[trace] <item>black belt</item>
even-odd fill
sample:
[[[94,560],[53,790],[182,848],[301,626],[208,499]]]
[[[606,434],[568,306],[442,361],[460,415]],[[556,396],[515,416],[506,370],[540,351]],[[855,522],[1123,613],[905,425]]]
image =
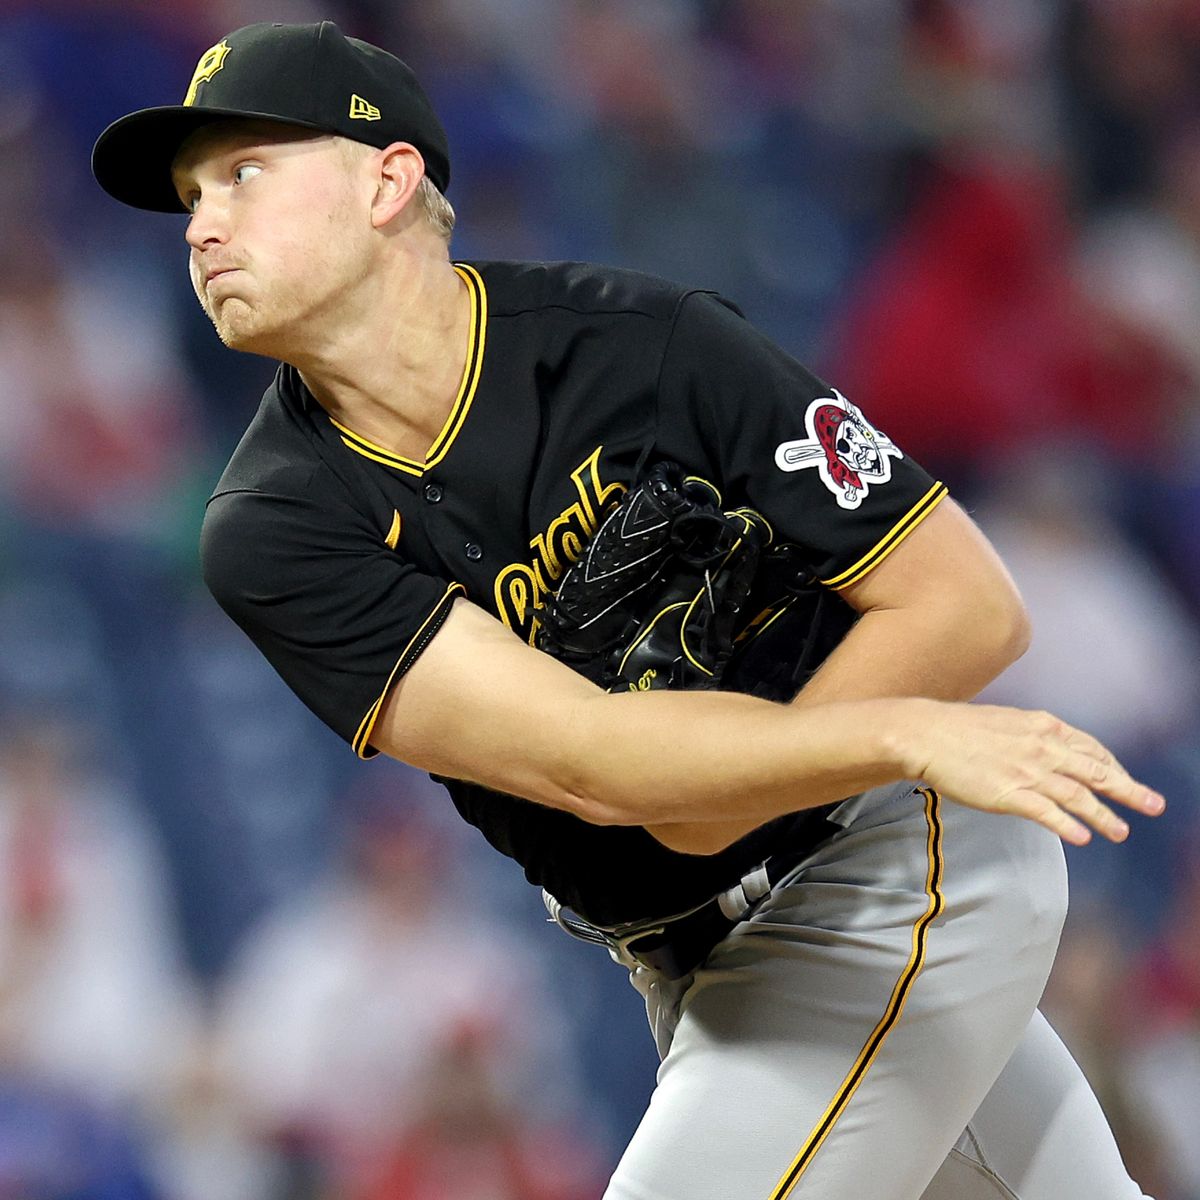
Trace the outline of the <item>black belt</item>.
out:
[[[737,884],[693,909],[656,921],[645,921],[608,928],[596,926],[569,912],[545,890],[542,895],[551,919],[577,939],[606,946],[614,959],[630,968],[639,965],[653,969],[672,981],[691,974],[708,956],[717,943],[750,914],[769,893],[812,852],[812,845],[774,855],[744,874]]]

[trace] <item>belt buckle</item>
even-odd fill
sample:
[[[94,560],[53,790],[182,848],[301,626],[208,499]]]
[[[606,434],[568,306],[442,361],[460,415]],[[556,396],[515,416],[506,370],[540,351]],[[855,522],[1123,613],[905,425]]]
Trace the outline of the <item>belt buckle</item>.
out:
[[[671,922],[667,921],[647,928],[640,928],[622,935],[610,933],[606,939],[610,955],[616,962],[630,970],[640,966],[653,966],[634,948],[641,940],[665,936]]]
[[[730,918],[720,905],[718,897],[714,897],[688,913],[665,923],[661,928],[642,931],[625,945],[624,950],[639,963],[656,971],[672,981],[693,973],[717,944],[737,924],[737,918]]]
[[[618,929],[607,929],[593,924],[567,911],[561,903],[544,887],[541,894],[550,919],[573,938],[605,947],[614,961],[632,971],[641,961],[630,952],[629,946],[640,939],[664,934],[670,920],[647,926],[637,925],[622,932]]]

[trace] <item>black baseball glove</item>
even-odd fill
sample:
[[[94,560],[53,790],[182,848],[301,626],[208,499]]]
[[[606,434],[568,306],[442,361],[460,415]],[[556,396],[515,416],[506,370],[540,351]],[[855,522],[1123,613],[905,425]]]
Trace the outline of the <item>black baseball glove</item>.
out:
[[[698,689],[719,687],[737,635],[751,614],[745,613],[761,551],[771,540],[770,528],[760,515],[748,509],[724,513],[717,490],[707,481],[687,476],[673,463],[654,464],[640,482],[626,492],[538,614],[536,645],[608,690]]]
[[[659,462],[625,493],[539,612],[535,646],[557,658],[608,691],[727,688],[778,700],[791,699],[853,622],[854,612],[835,595],[820,587],[804,567],[795,545],[773,546],[769,522],[750,508],[724,512],[716,487],[669,462]]]

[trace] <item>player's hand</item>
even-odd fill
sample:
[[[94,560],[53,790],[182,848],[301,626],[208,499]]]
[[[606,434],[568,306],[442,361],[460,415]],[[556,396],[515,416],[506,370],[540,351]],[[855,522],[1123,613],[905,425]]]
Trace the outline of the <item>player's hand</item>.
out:
[[[911,776],[922,779],[948,798],[979,810],[1018,815],[1039,822],[1071,844],[1087,844],[1094,829],[1115,843],[1126,839],[1130,827],[1104,801],[1113,801],[1145,815],[1157,816],[1166,808],[1163,796],[1133,779],[1105,746],[1093,737],[1046,712],[1033,712],[1003,707],[928,701],[906,711],[913,724],[901,733],[911,748]]]

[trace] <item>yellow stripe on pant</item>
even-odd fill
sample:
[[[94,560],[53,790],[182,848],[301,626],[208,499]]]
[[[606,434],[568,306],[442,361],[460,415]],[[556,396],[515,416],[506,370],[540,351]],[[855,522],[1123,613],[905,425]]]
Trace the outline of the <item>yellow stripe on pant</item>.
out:
[[[942,830],[939,811],[940,798],[932,789],[920,788],[925,800],[928,866],[925,889],[928,902],[925,912],[914,925],[910,957],[894,988],[884,1013],[865,1043],[854,1064],[838,1088],[836,1094],[792,1163],[770,1195],[770,1200],[787,1200],[846,1108],[903,1012],[907,998],[924,962],[928,928],[942,910],[944,903],[941,887],[943,870],[942,847]]]

